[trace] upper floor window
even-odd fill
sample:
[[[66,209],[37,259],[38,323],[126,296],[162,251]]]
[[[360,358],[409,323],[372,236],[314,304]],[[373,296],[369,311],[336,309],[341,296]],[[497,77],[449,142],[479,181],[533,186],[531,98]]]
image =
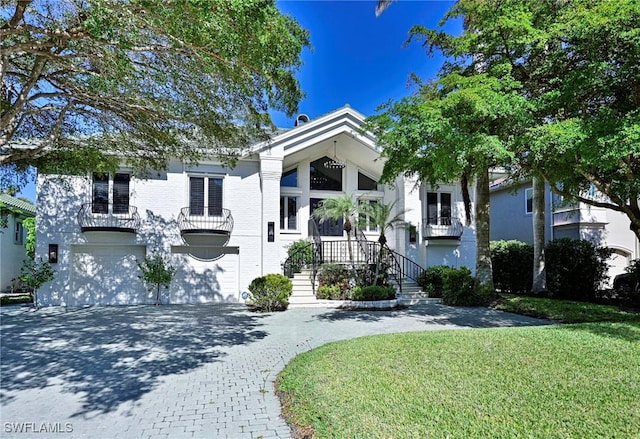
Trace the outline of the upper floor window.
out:
[[[280,186],[285,187],[298,187],[298,172],[297,168],[294,168],[283,173],[282,177],[281,178]]]
[[[359,228],[364,232],[377,232],[378,229],[375,223],[371,217],[360,213],[359,222]],[[363,204],[368,204],[372,206],[379,202],[376,200],[360,200],[359,203],[362,207]]]
[[[358,190],[369,191],[375,191],[378,189],[378,185],[376,181],[375,180],[360,172],[358,172]]]
[[[206,211],[206,216],[221,216],[223,205],[223,179],[218,177],[190,177],[190,184],[189,201],[190,215],[199,215],[204,216]]]
[[[14,235],[14,243],[20,245],[24,244],[24,229],[22,223],[22,222],[16,220],[15,222]]]
[[[323,165],[327,162],[332,160],[327,157],[323,157],[310,163],[310,189],[313,190],[338,191],[342,191],[342,169],[328,168]]]
[[[528,214],[532,214],[533,210],[533,189],[531,188],[526,188],[525,191],[525,213]]]
[[[452,214],[452,198],[451,193],[441,192],[427,192],[427,224],[434,225],[452,225],[452,220],[451,216]]]
[[[130,175],[125,173],[117,173],[112,176],[101,173],[93,173],[93,179],[92,202],[92,212],[106,214],[110,212],[109,205],[113,206],[111,212],[115,214],[124,214],[129,212],[130,194]]]

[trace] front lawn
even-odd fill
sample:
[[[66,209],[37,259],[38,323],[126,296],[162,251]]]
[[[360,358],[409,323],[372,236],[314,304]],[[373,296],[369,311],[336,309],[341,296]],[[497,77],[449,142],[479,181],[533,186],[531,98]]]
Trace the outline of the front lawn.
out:
[[[554,320],[565,323],[574,323],[597,322],[607,321],[612,322],[627,322],[640,321],[640,314],[622,311],[617,306],[593,304],[593,303],[524,296],[508,295],[502,295],[501,299],[493,305],[494,309],[540,318]]]
[[[511,438],[516,437],[541,438],[640,437],[640,321],[630,322],[603,322],[539,327],[436,331],[375,336],[328,344],[297,357],[282,371],[276,382],[285,415],[299,434],[322,438],[350,437],[373,438]]]

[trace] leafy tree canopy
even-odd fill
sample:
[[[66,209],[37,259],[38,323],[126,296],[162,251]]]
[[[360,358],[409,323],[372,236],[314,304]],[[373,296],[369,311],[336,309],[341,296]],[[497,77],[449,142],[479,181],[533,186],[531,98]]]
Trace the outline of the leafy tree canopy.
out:
[[[290,17],[280,14],[273,0],[176,0],[18,0],[0,5],[0,162],[5,171],[24,171],[29,166],[36,166],[43,172],[113,171],[123,158],[129,166],[143,173],[151,169],[163,169],[170,158],[192,161],[205,156],[216,156],[232,166],[239,153],[256,140],[266,140],[274,127],[267,111],[272,108],[293,115],[303,94],[294,75],[301,64],[300,53],[309,44],[308,33]]]
[[[449,66],[458,64],[466,58],[472,68],[482,65],[490,75],[508,66],[514,79],[521,84],[521,93],[529,100],[535,123],[513,142],[513,151],[518,157],[518,170],[527,172],[533,169],[543,175],[556,191],[589,204],[605,207],[625,213],[630,220],[632,229],[640,239],[640,30],[640,3],[635,0],[516,0],[494,1],[460,0],[451,10],[448,17],[464,17],[470,31],[458,38],[442,32],[414,27],[413,37],[421,38],[428,50],[440,49],[455,60]],[[594,186],[606,197],[591,197],[587,195]]]

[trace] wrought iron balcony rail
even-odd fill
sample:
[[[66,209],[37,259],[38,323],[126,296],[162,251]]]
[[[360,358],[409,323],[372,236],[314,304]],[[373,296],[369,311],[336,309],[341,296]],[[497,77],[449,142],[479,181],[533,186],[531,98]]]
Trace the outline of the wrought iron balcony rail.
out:
[[[182,234],[213,234],[230,235],[234,224],[230,209],[209,209],[206,205],[203,209],[202,207],[192,209],[189,207],[182,208],[178,217],[178,226]]]
[[[112,231],[134,233],[139,229],[141,221],[137,211],[137,207],[125,204],[101,203],[88,203],[83,204],[77,215],[78,224],[80,225],[82,232],[93,231]]]
[[[457,218],[439,218],[437,224],[429,224],[428,219],[424,218],[423,221],[423,239],[460,239],[463,232],[463,226],[461,221]]]

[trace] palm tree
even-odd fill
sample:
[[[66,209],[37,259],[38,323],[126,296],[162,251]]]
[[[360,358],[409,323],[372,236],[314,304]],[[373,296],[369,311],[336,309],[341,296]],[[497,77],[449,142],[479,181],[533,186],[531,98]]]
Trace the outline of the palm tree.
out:
[[[397,227],[405,227],[408,225],[404,220],[404,214],[408,211],[404,209],[394,214],[393,214],[397,201],[390,204],[386,204],[381,202],[367,203],[362,206],[362,212],[368,219],[369,224],[377,228],[380,234],[378,240],[380,247],[376,263],[376,268],[374,282],[376,285],[379,276],[383,258],[383,253],[387,243],[386,232],[392,230]]]
[[[347,235],[348,250],[351,266],[355,268],[353,253],[351,245],[351,233],[353,229],[353,220],[360,214],[360,208],[357,202],[349,195],[345,194],[340,196],[323,200],[319,204],[313,214],[321,222],[328,220],[339,220],[344,219],[343,229]]]

